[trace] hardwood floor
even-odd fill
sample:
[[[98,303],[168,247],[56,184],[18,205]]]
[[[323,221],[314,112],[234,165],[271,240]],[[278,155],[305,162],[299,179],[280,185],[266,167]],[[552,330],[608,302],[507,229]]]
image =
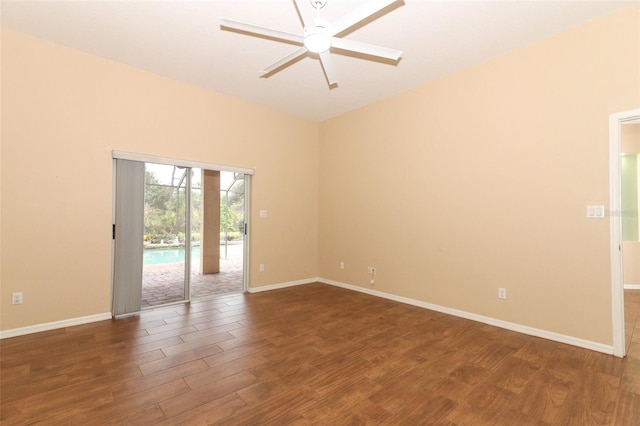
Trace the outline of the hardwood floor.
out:
[[[91,425],[114,424],[171,424],[288,425],[309,424],[576,425],[640,425],[640,324],[636,324],[629,357],[622,359],[326,285],[312,284],[269,292],[234,295],[146,312],[138,316],[7,339],[1,341],[1,424]]]

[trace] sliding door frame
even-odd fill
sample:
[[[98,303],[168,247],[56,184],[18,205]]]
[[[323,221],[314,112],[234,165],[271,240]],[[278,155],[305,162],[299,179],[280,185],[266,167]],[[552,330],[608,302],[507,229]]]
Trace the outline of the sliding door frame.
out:
[[[250,226],[251,198],[250,196],[251,192],[251,182],[252,174],[245,174],[244,177],[245,190],[244,199],[245,206],[244,217],[244,223],[243,266],[243,292],[247,292],[249,287],[249,276],[250,272],[249,263],[250,234],[249,230]]]
[[[192,215],[191,206],[192,180],[191,182],[192,175],[190,167],[185,177],[185,236],[184,281],[185,285],[184,292],[185,301],[191,301],[191,258],[192,254],[191,229],[191,223]]]
[[[112,222],[115,226],[116,220],[116,196],[115,192],[117,175],[116,177],[117,160],[129,160],[144,163],[152,163],[183,167],[239,173],[244,174],[245,184],[245,203],[244,220],[245,226],[244,233],[243,256],[243,292],[247,292],[249,280],[250,249],[250,219],[251,215],[250,202],[251,193],[250,191],[251,177],[255,174],[255,170],[251,168],[238,167],[211,163],[166,157],[122,151],[112,150],[113,166],[113,187],[114,189],[112,209]],[[116,283],[115,264],[115,241],[112,239],[111,300],[111,307],[112,313],[115,317],[115,287]],[[186,240],[185,249],[185,264],[191,261],[191,242]],[[191,301],[191,285],[189,281],[185,294],[186,302]],[[191,180],[189,175],[187,185],[187,198],[186,202],[190,204]],[[187,222],[186,225],[190,230],[190,223],[191,217],[186,217]]]

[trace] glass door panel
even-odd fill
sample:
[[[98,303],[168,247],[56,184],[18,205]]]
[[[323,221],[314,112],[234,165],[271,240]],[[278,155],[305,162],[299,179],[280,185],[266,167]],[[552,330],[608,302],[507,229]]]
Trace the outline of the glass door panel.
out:
[[[244,174],[224,171],[203,170],[200,174],[201,184],[197,187],[192,183],[192,236],[199,236],[199,242],[194,240],[193,245],[191,284],[191,293],[194,298],[244,291],[243,265],[244,249],[244,217],[245,207]],[[201,205],[194,205],[197,199]]]
[[[144,239],[142,298],[141,308],[146,308],[186,300],[188,284],[185,279],[186,240],[187,186],[191,169],[145,162],[144,226]]]

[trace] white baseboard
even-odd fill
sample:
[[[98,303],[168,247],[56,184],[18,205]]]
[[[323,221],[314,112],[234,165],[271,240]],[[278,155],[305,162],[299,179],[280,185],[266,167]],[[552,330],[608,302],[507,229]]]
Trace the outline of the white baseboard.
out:
[[[100,321],[112,319],[112,314],[108,312],[87,316],[81,317],[46,323],[30,326],[0,331],[0,339],[15,337],[35,333],[57,329],[90,323]]]
[[[624,286],[624,290],[640,290],[640,284],[625,284]]]
[[[505,329],[579,347],[608,354],[613,354],[613,346],[590,341],[549,331],[522,325],[463,311],[408,298],[366,288],[321,278],[318,278],[319,282],[340,287],[399,302],[447,314],[483,323]]]
[[[313,283],[321,281],[316,277],[306,279],[270,285],[255,287],[250,287],[246,290],[250,293],[255,293],[273,290],[285,288],[295,286]]]
[[[522,325],[446,307],[362,287],[318,277],[270,285],[249,288],[247,292],[256,293],[318,282],[343,288],[423,308],[475,321],[521,333],[608,354],[613,354],[613,346],[590,341],[549,331]],[[0,331],[0,339],[14,337],[34,333],[111,319],[111,312],[76,318],[8,330]],[[640,285],[625,285],[625,289],[640,289]]]

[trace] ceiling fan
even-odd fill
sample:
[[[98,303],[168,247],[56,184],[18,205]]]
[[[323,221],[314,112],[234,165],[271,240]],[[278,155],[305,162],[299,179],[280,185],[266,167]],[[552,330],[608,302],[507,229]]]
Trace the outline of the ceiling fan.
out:
[[[320,9],[325,6],[328,0],[294,0],[296,7],[304,25],[304,30],[302,35],[290,33],[245,23],[229,19],[221,18],[221,28],[253,34],[284,42],[302,45],[297,50],[263,69],[260,72],[262,76],[267,76],[308,53],[318,54],[329,86],[337,85],[338,79],[330,54],[332,48],[378,57],[394,61],[398,61],[402,55],[402,51],[378,46],[342,38],[339,35],[389,6],[403,0],[369,0],[361,6],[332,23],[328,23],[320,17]]]

